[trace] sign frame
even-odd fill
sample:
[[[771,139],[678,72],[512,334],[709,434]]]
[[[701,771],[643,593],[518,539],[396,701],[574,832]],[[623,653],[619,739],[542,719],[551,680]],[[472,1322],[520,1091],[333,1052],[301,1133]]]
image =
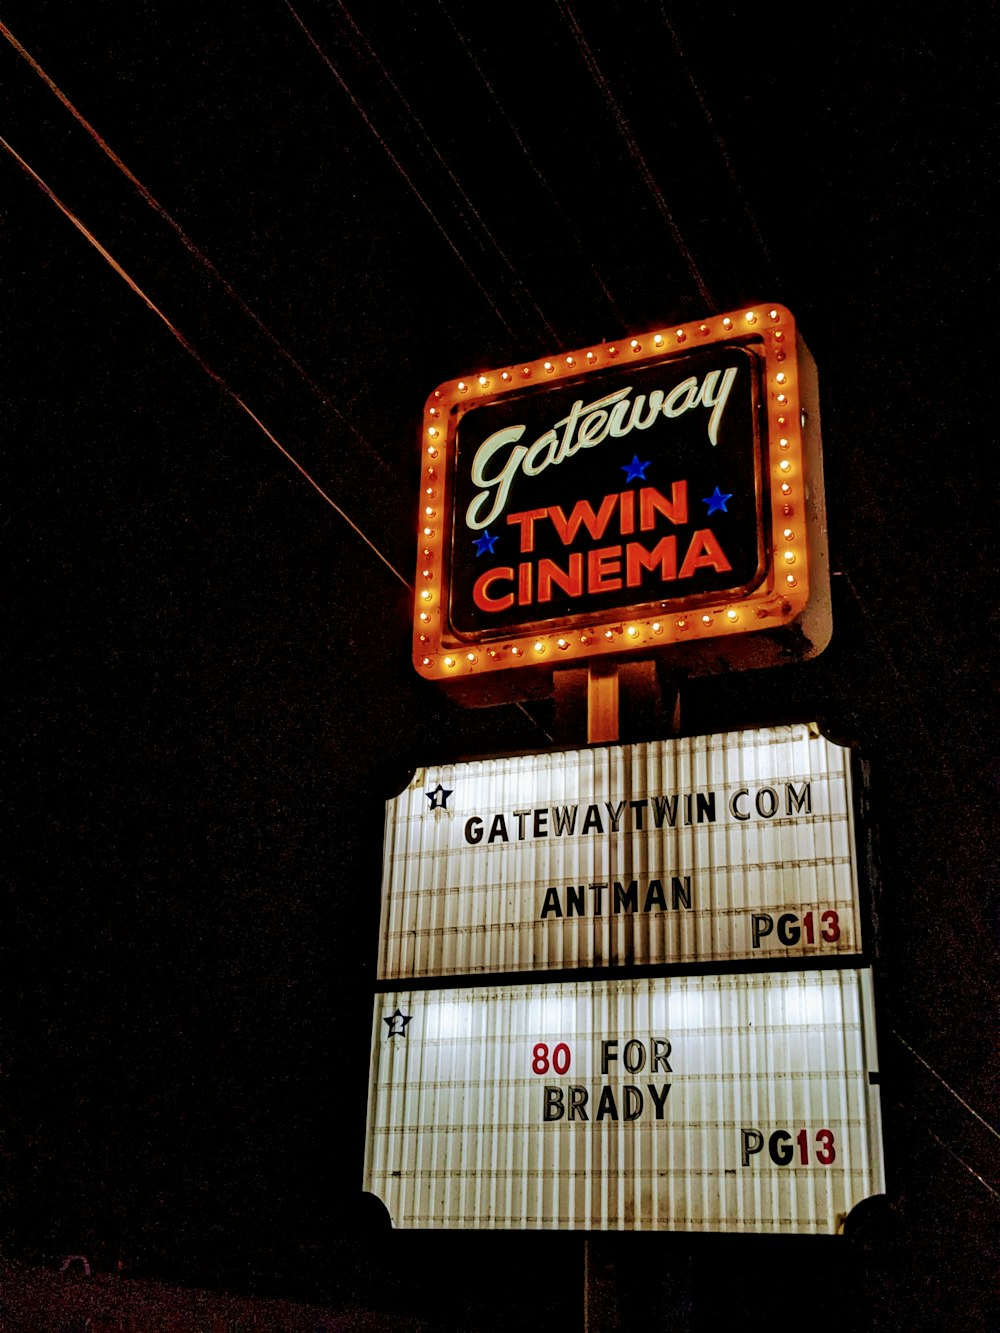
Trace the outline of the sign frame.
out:
[[[823,650],[831,633],[829,585],[815,365],[787,308],[764,303],[686,324],[442,383],[427,399],[421,425],[421,467],[412,661],[421,677],[441,685],[468,704],[487,703],[544,692],[555,669],[607,660],[668,655],[692,675],[805,660]],[[527,611],[523,623],[474,630],[454,624],[452,605],[455,532],[459,522],[457,468],[458,436],[463,418],[474,408],[503,404],[513,396],[540,398],[548,389],[577,387],[585,400],[589,376],[630,366],[641,372],[711,348],[748,350],[759,364],[754,433],[747,447],[757,450],[757,510],[763,567],[747,586],[654,601],[635,592],[610,609],[557,615],[546,621]]]
[[[373,1012],[364,1188],[383,1200],[396,1228],[536,1229],[836,1235],[854,1207],[886,1189],[872,972],[862,967],[768,972],[723,972],[497,985],[495,977],[469,987],[391,989],[377,994]]]

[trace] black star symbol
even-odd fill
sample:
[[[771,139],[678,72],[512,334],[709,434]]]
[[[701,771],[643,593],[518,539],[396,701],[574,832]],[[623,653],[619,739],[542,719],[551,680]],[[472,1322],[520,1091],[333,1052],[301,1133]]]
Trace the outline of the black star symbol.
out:
[[[434,790],[425,792],[430,804],[430,810],[438,808],[447,809],[447,800],[453,793],[453,789],[446,789],[439,783]]]
[[[406,1026],[412,1020],[412,1016],[403,1014],[397,1006],[392,1015],[383,1018],[383,1022],[387,1024],[389,1030],[388,1035],[389,1038],[396,1036],[406,1036]]]

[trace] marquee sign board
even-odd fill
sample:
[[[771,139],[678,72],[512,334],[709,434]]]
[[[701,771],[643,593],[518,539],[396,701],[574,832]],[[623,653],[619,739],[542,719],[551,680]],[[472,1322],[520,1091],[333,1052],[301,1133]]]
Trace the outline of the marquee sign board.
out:
[[[820,651],[829,637],[829,605],[815,370],[790,313],[781,306],[763,306],[444,384],[429,397],[423,421],[414,660],[419,673],[477,701],[487,700],[505,685],[516,693],[532,667],[536,674],[601,655],[647,656],[667,648],[693,672],[802,659]]]
[[[862,952],[849,751],[822,736],[814,725],[801,724],[673,740],[485,760],[420,769],[407,789],[387,804],[379,965],[380,980],[543,971],[582,967],[846,958]]]
[[[396,1227],[718,1231],[833,1234],[856,1203],[885,1190],[870,972],[845,968],[795,972],[477,986],[465,989],[397,990],[377,996],[374,1014],[364,1188],[382,1198]]]

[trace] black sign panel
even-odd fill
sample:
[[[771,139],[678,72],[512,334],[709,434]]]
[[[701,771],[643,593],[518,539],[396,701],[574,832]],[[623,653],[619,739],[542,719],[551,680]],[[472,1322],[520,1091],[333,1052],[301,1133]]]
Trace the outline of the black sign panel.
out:
[[[760,583],[765,571],[764,511],[758,419],[759,361],[752,348],[727,344],[645,365],[623,365],[468,408],[457,426],[454,482],[449,620],[452,633],[469,638],[506,634],[515,628],[541,628],[656,605],[698,605],[700,600],[742,596]]]

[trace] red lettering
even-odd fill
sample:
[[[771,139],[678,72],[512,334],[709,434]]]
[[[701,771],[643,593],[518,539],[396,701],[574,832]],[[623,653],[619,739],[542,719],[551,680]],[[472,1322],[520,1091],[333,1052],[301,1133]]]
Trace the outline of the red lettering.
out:
[[[697,530],[692,537],[690,545],[680,570],[679,578],[691,577],[699,568],[712,568],[719,572],[729,571],[732,567],[711,530]]]
[[[557,1075],[565,1075],[569,1070],[572,1058],[570,1049],[565,1042],[558,1042],[551,1053],[551,1067]],[[549,1072],[550,1064],[550,1052],[548,1044],[543,1042],[538,1042],[533,1046],[531,1068],[535,1075],[542,1076]]]
[[[558,1075],[564,1075],[568,1072],[571,1062],[571,1051],[566,1043],[560,1042],[554,1048],[552,1054],[552,1064],[554,1072]]]
[[[834,910],[827,910],[822,913],[821,920],[825,925],[821,933],[823,941],[832,943],[837,941],[840,937],[839,916],[838,912]]]
[[[685,479],[672,483],[671,499],[669,501],[657,488],[643,487],[640,491],[640,527],[644,532],[656,527],[656,514],[661,514],[676,526],[688,522],[687,492],[687,483]]]
[[[518,590],[518,605],[529,605],[532,601],[533,567],[530,563],[524,562],[519,565]]]
[[[575,505],[568,520],[560,506],[549,507],[548,513],[564,545],[570,545],[575,539],[581,525],[585,525],[592,538],[599,539],[604,535],[619,496],[614,494],[605,497],[596,515],[589,501],[581,500]]]
[[[583,594],[583,557],[581,553],[572,553],[569,558],[568,568],[565,572],[553,561],[545,557],[539,561],[537,585],[539,602],[549,602],[552,598],[552,587],[554,583],[572,598]]]
[[[514,570],[509,567],[500,567],[486,572],[477,579],[473,589],[473,600],[480,610],[488,612],[501,612],[514,605],[514,593],[509,593],[499,597],[490,597],[488,591],[493,583],[499,580],[514,580]]]
[[[521,531],[520,550],[523,553],[534,551],[534,524],[536,520],[546,517],[548,513],[548,509],[537,509],[508,515],[506,522],[511,525],[520,525]]]
[[[716,536],[709,528],[694,531],[678,573],[677,536],[663,536],[651,550],[636,540],[622,545],[608,546],[567,554],[565,566],[546,556],[534,561],[521,561],[516,567],[504,566],[485,571],[473,584],[473,601],[480,611],[496,614],[517,606],[551,602],[560,593],[570,598],[642,587],[644,582],[655,584],[693,577],[701,568],[725,573],[732,568]],[[634,491],[606,495],[596,509],[587,499],[576,502],[568,518],[560,506],[518,512],[507,517],[507,523],[519,529],[521,553],[532,553],[536,548],[536,522],[550,518],[562,543],[567,546],[587,535],[596,540],[606,535],[617,508],[620,531],[625,535],[635,532],[637,519],[642,532],[655,528],[660,516],[677,525],[688,522],[687,481],[674,481],[669,498],[652,486],[639,489],[638,516]],[[836,931],[836,922],[827,917],[828,937]]]
[[[818,1130],[815,1137],[820,1146],[816,1154],[818,1162],[822,1165],[831,1165],[836,1158],[836,1152],[834,1134],[829,1128]]]
[[[676,538],[671,535],[661,539],[650,553],[638,543],[629,543],[626,547],[626,582],[628,587],[641,586],[643,570],[654,570],[658,565],[661,582],[677,578],[676,555]]]
[[[587,560],[588,580],[588,592],[593,593],[618,590],[623,586],[620,575],[622,546],[604,548],[598,548],[588,552]],[[618,497],[608,497],[613,499]]]

